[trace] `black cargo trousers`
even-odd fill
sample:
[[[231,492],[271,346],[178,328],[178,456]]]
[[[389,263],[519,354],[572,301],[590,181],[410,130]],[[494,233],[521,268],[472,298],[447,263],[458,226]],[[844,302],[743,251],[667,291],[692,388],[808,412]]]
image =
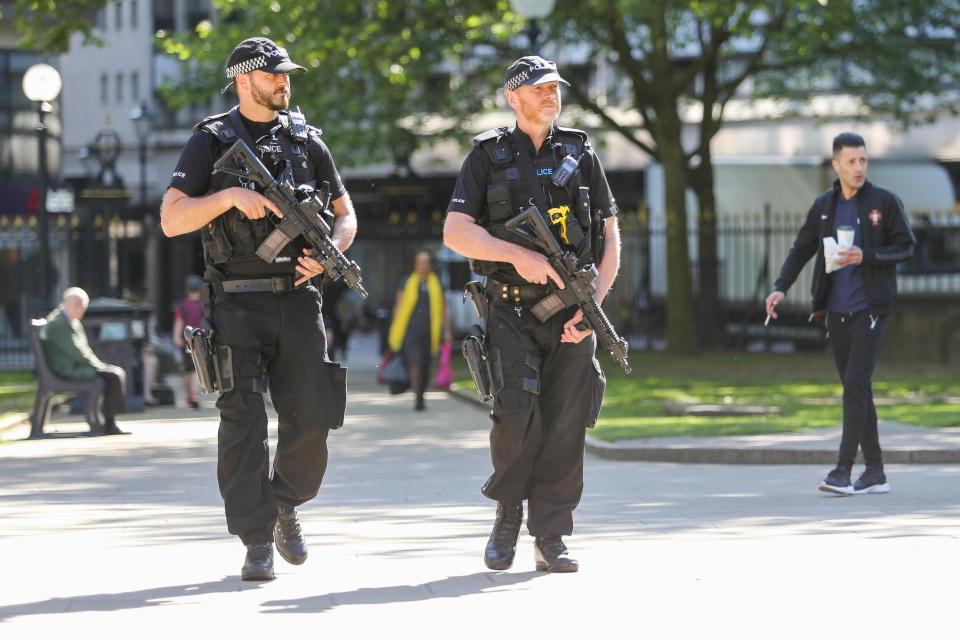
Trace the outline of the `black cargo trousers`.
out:
[[[328,460],[327,439],[329,429],[342,425],[345,399],[345,370],[335,363],[326,362],[326,337],[321,313],[322,297],[316,288],[310,285],[287,292],[223,293],[214,294],[211,317],[215,345],[231,346],[235,387],[220,396],[216,404],[221,416],[218,437],[218,481],[225,508],[229,533],[240,536],[245,544],[272,541],[278,501],[295,507],[315,497],[323,479]],[[278,415],[278,440],[270,475],[266,413],[262,393],[267,386]]]
[[[575,311],[568,309],[541,323],[528,311],[533,302],[524,302],[518,315],[514,302],[491,301],[488,323],[489,350],[493,388],[495,392],[490,439],[493,473],[482,487],[484,496],[499,502],[517,503],[527,499],[527,528],[531,536],[570,535],[573,530],[573,510],[577,507],[582,493],[585,431],[597,420],[606,384],[605,377],[595,357],[596,337],[592,335],[577,344],[560,343],[564,323]]]

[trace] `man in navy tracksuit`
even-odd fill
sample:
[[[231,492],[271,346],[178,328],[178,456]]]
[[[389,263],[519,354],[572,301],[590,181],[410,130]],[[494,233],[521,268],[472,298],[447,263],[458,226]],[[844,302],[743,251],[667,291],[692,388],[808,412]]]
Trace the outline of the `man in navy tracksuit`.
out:
[[[821,490],[845,495],[889,492],[890,488],[883,470],[871,381],[887,317],[893,308],[896,295],[896,264],[912,257],[915,240],[904,214],[902,202],[896,195],[866,181],[867,159],[863,137],[844,132],[834,139],[832,165],[838,177],[832,188],[816,199],[782,267],[773,292],[766,298],[766,311],[772,317],[777,318],[776,308],[811,257],[816,256],[812,291],[814,315],[826,312],[826,323],[843,389],[843,428],[837,465],[820,485]],[[837,236],[837,227],[853,226],[854,234],[853,246],[838,253],[837,269],[828,274],[825,267],[823,238]],[[851,485],[851,472],[858,448],[862,448],[866,469],[856,482]]]

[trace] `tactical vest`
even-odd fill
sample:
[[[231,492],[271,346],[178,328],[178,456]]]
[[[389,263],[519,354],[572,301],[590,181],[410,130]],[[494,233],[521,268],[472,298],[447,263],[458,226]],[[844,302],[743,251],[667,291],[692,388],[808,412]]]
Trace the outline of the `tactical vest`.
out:
[[[532,187],[511,144],[512,128],[500,127],[480,134],[473,139],[474,144],[484,152],[492,165],[486,195],[486,213],[478,222],[494,237],[535,250],[536,246],[504,228],[506,221],[536,203]],[[548,213],[541,211],[541,215],[550,216],[550,212],[566,217],[567,225],[576,226],[580,232],[576,237],[584,240],[575,244],[569,240],[567,244],[576,250],[581,260],[592,260],[590,242],[591,216],[588,185],[579,167],[565,187],[557,187],[551,180],[540,180],[547,198]],[[586,133],[579,130],[556,126],[551,142],[552,153],[541,154],[536,158],[531,158],[538,178],[552,176],[565,156],[570,155],[578,159],[590,148]],[[505,263],[471,259],[471,267],[474,272],[484,275],[493,275],[511,266]],[[515,145],[523,144],[516,140]]]
[[[269,218],[249,220],[237,208],[231,208],[208,224],[201,233],[206,264],[214,266],[259,260],[255,251],[276,226]],[[258,146],[254,150],[276,177],[289,160],[295,184],[315,186],[316,166],[308,151],[308,141],[311,136],[319,138],[321,130],[306,125],[299,113],[279,111],[279,133],[254,142]],[[218,159],[240,137],[227,112],[205,118],[194,127],[194,131],[202,130],[211,134],[216,140],[215,155]],[[206,194],[217,192],[230,187],[246,187],[241,178],[223,173],[213,173]],[[278,256],[277,262],[295,262],[304,245],[299,239],[288,244]]]

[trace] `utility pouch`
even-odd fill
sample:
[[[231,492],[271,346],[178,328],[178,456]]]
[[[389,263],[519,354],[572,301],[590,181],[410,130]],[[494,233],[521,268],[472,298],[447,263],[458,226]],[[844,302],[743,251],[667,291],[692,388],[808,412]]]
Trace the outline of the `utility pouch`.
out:
[[[588,186],[579,186],[576,196],[575,203],[575,213],[578,221],[582,228],[589,228],[591,219],[590,212],[590,198]]]
[[[337,429],[344,425],[346,404],[347,378],[347,369],[337,362],[324,361],[321,365],[323,382],[319,398],[319,409],[321,413],[320,426],[332,429]]]
[[[222,216],[209,224],[203,231],[204,241],[204,245],[209,255],[210,260],[215,264],[221,264],[229,261],[233,256],[233,245],[229,239],[222,220]]]
[[[235,386],[232,350],[229,346],[216,346],[213,360],[215,369],[217,386],[220,393],[226,393],[232,390]]]
[[[484,345],[484,334],[479,325],[473,325],[462,343],[462,352],[478,392],[483,402],[487,402],[493,397],[489,365]]]
[[[599,265],[603,257],[605,249],[605,221],[601,218],[592,221],[590,233],[590,249],[594,263]]]
[[[491,221],[497,221],[504,220],[510,217],[511,213],[511,203],[508,183],[496,183],[487,186],[487,203],[489,215]]]

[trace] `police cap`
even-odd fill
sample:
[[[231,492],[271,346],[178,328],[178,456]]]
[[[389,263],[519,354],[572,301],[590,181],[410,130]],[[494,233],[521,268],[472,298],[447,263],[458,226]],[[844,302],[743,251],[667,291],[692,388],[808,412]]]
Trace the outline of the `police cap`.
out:
[[[231,80],[220,93],[225,93],[233,83],[233,79],[238,75],[256,70],[261,70],[268,73],[287,73],[294,70],[300,70],[307,71],[304,67],[292,62],[285,48],[280,47],[270,39],[263,37],[255,37],[244,40],[235,47],[227,62],[225,72],[227,78]]]
[[[551,82],[559,82],[570,86],[568,82],[561,77],[554,62],[535,55],[521,57],[512,63],[505,72],[504,89],[512,91],[523,85],[536,85]]]

